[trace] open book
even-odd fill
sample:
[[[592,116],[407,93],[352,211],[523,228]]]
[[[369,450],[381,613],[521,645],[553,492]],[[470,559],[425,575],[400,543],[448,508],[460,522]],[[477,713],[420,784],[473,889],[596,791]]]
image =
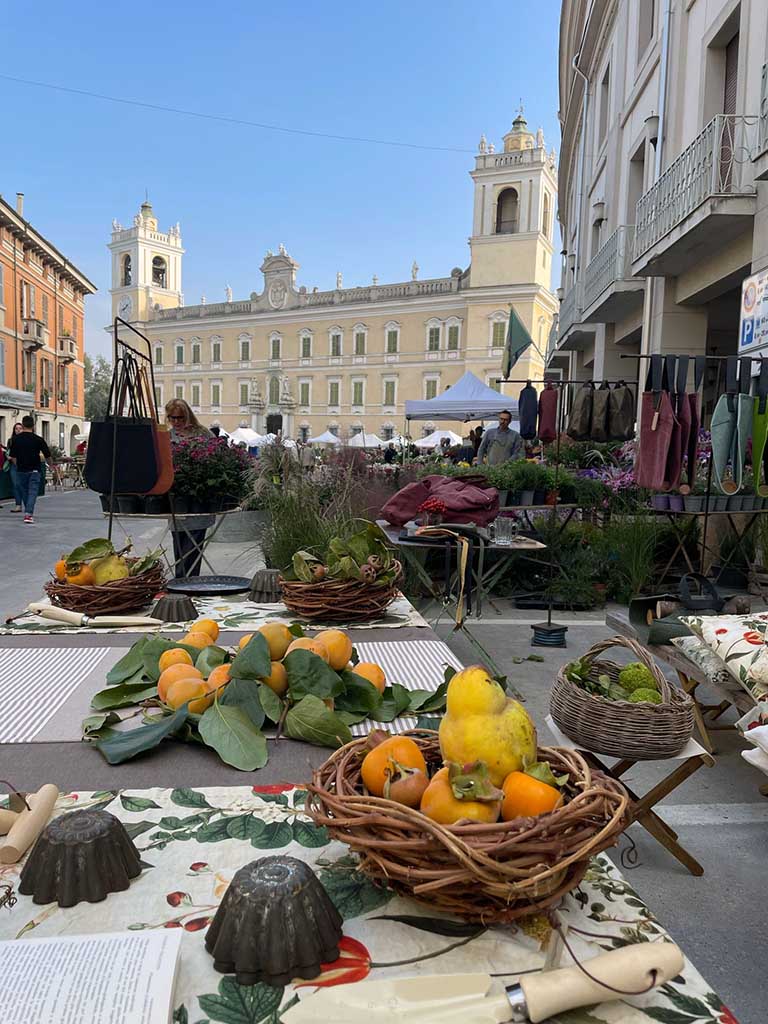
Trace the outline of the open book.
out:
[[[0,942],[0,1015],[4,1024],[129,1024],[168,1024],[172,1017],[174,988],[178,969],[182,929],[111,933]]]

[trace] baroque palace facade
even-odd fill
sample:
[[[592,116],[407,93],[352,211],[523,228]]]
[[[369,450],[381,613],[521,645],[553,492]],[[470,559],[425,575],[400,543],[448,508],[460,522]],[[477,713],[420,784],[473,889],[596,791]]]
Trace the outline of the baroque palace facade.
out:
[[[404,400],[431,397],[449,388],[468,369],[493,387],[499,374],[511,303],[535,341],[517,365],[516,376],[540,377],[547,340],[558,304],[550,288],[557,189],[554,151],[547,154],[541,130],[530,134],[521,111],[498,152],[482,137],[473,170],[474,206],[470,267],[453,269],[448,277],[420,280],[415,262],[408,281],[344,289],[339,273],[335,290],[321,291],[297,285],[298,264],[281,245],[277,253],[267,252],[262,264],[263,288],[244,300],[233,300],[228,288],[225,302],[184,305],[182,290],[182,239],[178,224],[161,233],[150,203],[145,201],[129,228],[114,222],[111,240],[113,313],[132,323],[150,339],[159,406],[173,397],[184,398],[205,424],[219,423],[227,431],[246,424],[260,433],[282,430],[285,436],[307,438],[329,430],[343,438],[363,430],[388,437],[403,428]]]

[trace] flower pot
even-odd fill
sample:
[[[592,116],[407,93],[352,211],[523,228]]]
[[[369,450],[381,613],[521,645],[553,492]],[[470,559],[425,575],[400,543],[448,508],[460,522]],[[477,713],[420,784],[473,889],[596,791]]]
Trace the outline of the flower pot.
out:
[[[552,490],[547,492],[545,498],[545,504],[550,506],[554,506],[557,502],[558,498],[558,493],[556,490]]]
[[[703,512],[705,497],[702,495],[693,495],[689,494],[684,497],[684,507],[686,512]]]
[[[170,507],[169,500],[167,495],[147,495],[144,499],[144,508],[145,514],[160,515],[168,512]]]
[[[521,493],[518,491],[509,491],[507,494],[507,500],[506,505],[512,507],[521,505]],[[766,498],[766,502],[768,502],[768,498]]]
[[[203,499],[196,498],[190,500],[190,513],[195,514],[209,514],[212,510],[212,499],[207,498]]]
[[[524,490],[520,492],[520,505],[525,506],[529,506],[534,504],[534,498],[535,492],[532,490]]]
[[[681,512],[684,510],[684,499],[682,495],[676,494],[672,494],[668,496],[669,507],[670,511]]]
[[[544,505],[546,498],[546,492],[543,490],[535,490],[534,492],[533,505]]]
[[[651,501],[652,507],[657,510],[668,510],[670,506],[669,503],[671,497],[667,494],[653,494]]]
[[[727,495],[718,495],[713,498],[710,498],[710,511],[721,512],[726,511],[728,506],[729,498]]]
[[[185,495],[172,495],[170,498],[170,504],[173,512],[178,515],[190,514],[191,509],[191,501],[189,497]]]
[[[734,495],[727,496],[727,506],[726,504],[727,511],[736,512],[742,510],[744,497],[742,495],[736,494]]]
[[[105,513],[110,511],[110,495],[106,494],[102,494],[99,496],[102,509]],[[114,504],[114,511],[117,511],[117,502],[115,499]]]
[[[138,495],[123,494],[115,497],[117,504],[118,511],[123,514],[141,514],[144,510],[144,500],[142,496]]]
[[[744,495],[742,501],[742,511],[753,511],[756,506],[756,501],[758,500],[755,495]]]

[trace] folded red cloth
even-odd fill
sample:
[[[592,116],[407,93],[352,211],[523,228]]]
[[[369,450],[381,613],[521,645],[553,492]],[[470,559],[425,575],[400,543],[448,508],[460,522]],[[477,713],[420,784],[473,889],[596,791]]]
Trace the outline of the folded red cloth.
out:
[[[498,492],[483,475],[454,478],[437,475],[430,475],[401,489],[383,506],[381,516],[394,526],[403,526],[407,522],[416,518],[420,505],[430,497],[439,497],[445,504],[444,522],[448,523],[486,525],[497,517],[499,507]]]

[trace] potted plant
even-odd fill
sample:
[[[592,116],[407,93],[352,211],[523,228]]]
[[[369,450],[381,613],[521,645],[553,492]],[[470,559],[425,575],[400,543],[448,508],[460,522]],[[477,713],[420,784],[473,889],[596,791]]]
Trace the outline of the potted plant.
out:
[[[702,512],[704,509],[706,489],[704,481],[697,477],[694,481],[692,489],[690,493],[684,496],[684,507],[686,512]]]
[[[668,494],[669,511],[680,512],[684,511],[684,496],[678,493],[673,494]]]
[[[172,494],[175,511],[182,515],[182,510],[195,513],[217,512],[226,507],[235,507],[247,495],[251,473],[251,460],[245,449],[228,445],[225,439],[213,438],[181,439],[173,444],[173,456],[175,477]]]
[[[526,460],[518,460],[513,463],[512,474],[515,489],[520,495],[520,504],[524,506],[534,504],[535,491],[541,486],[542,480],[540,464]]]
[[[651,504],[653,508],[660,511],[669,510],[670,506],[670,496],[666,493],[654,493],[651,499]]]

